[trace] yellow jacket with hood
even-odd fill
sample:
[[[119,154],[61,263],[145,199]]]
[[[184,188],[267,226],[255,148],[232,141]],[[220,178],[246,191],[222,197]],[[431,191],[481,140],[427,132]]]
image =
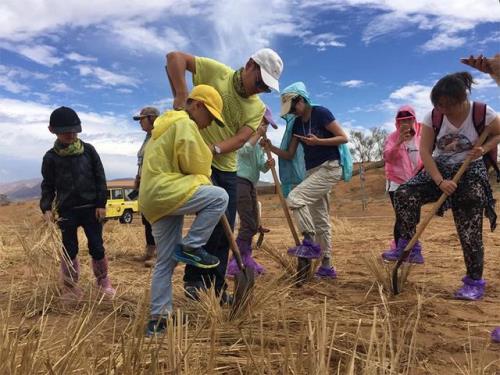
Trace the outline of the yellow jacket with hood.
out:
[[[141,183],[139,197],[139,204],[140,210],[149,222],[153,223],[175,211],[186,203],[196,191],[200,185],[206,185],[210,184],[212,153],[202,138],[195,122],[191,120],[185,111],[168,111],[156,119],[151,138],[146,147],[141,176]]]

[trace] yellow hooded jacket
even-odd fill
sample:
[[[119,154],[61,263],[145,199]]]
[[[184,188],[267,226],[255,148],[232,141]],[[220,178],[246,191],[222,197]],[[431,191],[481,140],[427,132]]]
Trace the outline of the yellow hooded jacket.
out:
[[[139,197],[139,204],[140,210],[149,222],[153,223],[175,211],[186,203],[196,191],[200,185],[210,185],[212,154],[202,137],[195,122],[191,120],[185,111],[168,111],[156,119],[151,138],[146,147],[141,176],[141,181]]]

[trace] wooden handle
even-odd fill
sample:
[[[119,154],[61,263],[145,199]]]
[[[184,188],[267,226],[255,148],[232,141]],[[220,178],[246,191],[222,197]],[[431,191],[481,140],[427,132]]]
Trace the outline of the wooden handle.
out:
[[[273,177],[277,192],[279,196],[283,211],[287,221],[290,230],[294,239],[296,246],[300,246],[300,241],[289,211],[285,198],[282,191],[281,186],[275,167],[271,166],[271,170]],[[272,155],[270,150],[265,149],[268,159],[272,159]],[[263,140],[267,140],[266,135],[263,135]]]
[[[234,237],[234,235],[227,218],[225,214],[223,214],[221,218],[221,221],[226,235],[230,245],[230,247],[236,260],[238,266],[241,271],[244,271],[245,267],[243,264],[240,252],[238,246]]]

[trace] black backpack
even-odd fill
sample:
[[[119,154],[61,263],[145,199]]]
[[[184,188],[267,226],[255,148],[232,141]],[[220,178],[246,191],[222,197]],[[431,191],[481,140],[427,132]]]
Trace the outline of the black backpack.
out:
[[[478,136],[484,131],[485,127],[486,109],[487,105],[485,103],[477,102],[473,102],[472,113],[473,123],[476,130]],[[483,160],[488,171],[491,168],[495,169],[497,182],[500,182],[500,171],[498,167],[497,161],[498,153],[497,147],[495,147],[483,156]],[[432,111],[432,126],[434,130],[435,136],[434,147],[435,149],[435,143],[441,127],[444,118],[444,114],[434,108]]]

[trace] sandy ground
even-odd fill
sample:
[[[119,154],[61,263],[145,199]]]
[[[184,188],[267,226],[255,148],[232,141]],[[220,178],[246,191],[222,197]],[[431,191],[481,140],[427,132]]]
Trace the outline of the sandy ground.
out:
[[[500,323],[500,234],[488,232],[485,220],[484,240],[486,249],[484,277],[488,283],[484,300],[477,302],[458,301],[452,298],[453,291],[460,286],[465,268],[461,251],[450,212],[443,218],[435,217],[422,237],[425,265],[413,267],[402,294],[388,297],[392,314],[401,314],[400,319],[415,305],[418,294],[423,301],[417,328],[416,363],[412,373],[481,373],[469,371],[461,372],[458,367],[472,369],[475,362],[481,367],[500,359],[500,344],[490,344],[489,332]],[[393,213],[388,196],[384,195],[383,175],[378,171],[367,174],[367,191],[368,207],[363,211],[358,178],[348,184],[340,183],[332,193],[332,205],[334,252],[334,262],[339,277],[334,281],[313,280],[300,289],[294,288],[287,297],[287,303],[295,308],[320,309],[326,299],[330,321],[336,321],[348,331],[356,328],[345,321],[369,318],[374,307],[380,303],[374,277],[363,262],[363,257],[370,252],[378,253],[386,248],[392,235]],[[26,276],[21,254],[15,255],[20,249],[11,231],[17,229],[22,236],[29,224],[40,220],[36,201],[0,207],[0,220],[4,233],[0,233],[0,309],[5,310],[11,286],[21,284]],[[123,296],[135,288],[143,288],[149,284],[150,273],[137,263],[131,257],[141,251],[142,229],[137,216],[124,233],[122,224],[106,223],[105,232],[106,245],[110,260],[111,275]],[[276,196],[264,195],[260,197],[263,207],[263,225],[271,229],[265,240],[267,244],[283,251],[294,244]],[[256,259],[267,268],[267,274],[259,279],[257,283],[267,283],[280,271],[280,266],[266,256],[264,252],[256,250]],[[181,286],[182,267],[176,269],[176,296],[182,295]],[[497,361],[489,366],[484,373],[500,373],[500,363]],[[13,317],[22,314],[23,306],[14,304]],[[117,230],[122,237],[120,241],[110,239]],[[88,264],[88,253],[81,251],[82,260]],[[84,279],[91,280],[88,268],[84,272]],[[71,311],[60,315],[60,319],[67,319]],[[495,197],[500,198],[498,188]]]

